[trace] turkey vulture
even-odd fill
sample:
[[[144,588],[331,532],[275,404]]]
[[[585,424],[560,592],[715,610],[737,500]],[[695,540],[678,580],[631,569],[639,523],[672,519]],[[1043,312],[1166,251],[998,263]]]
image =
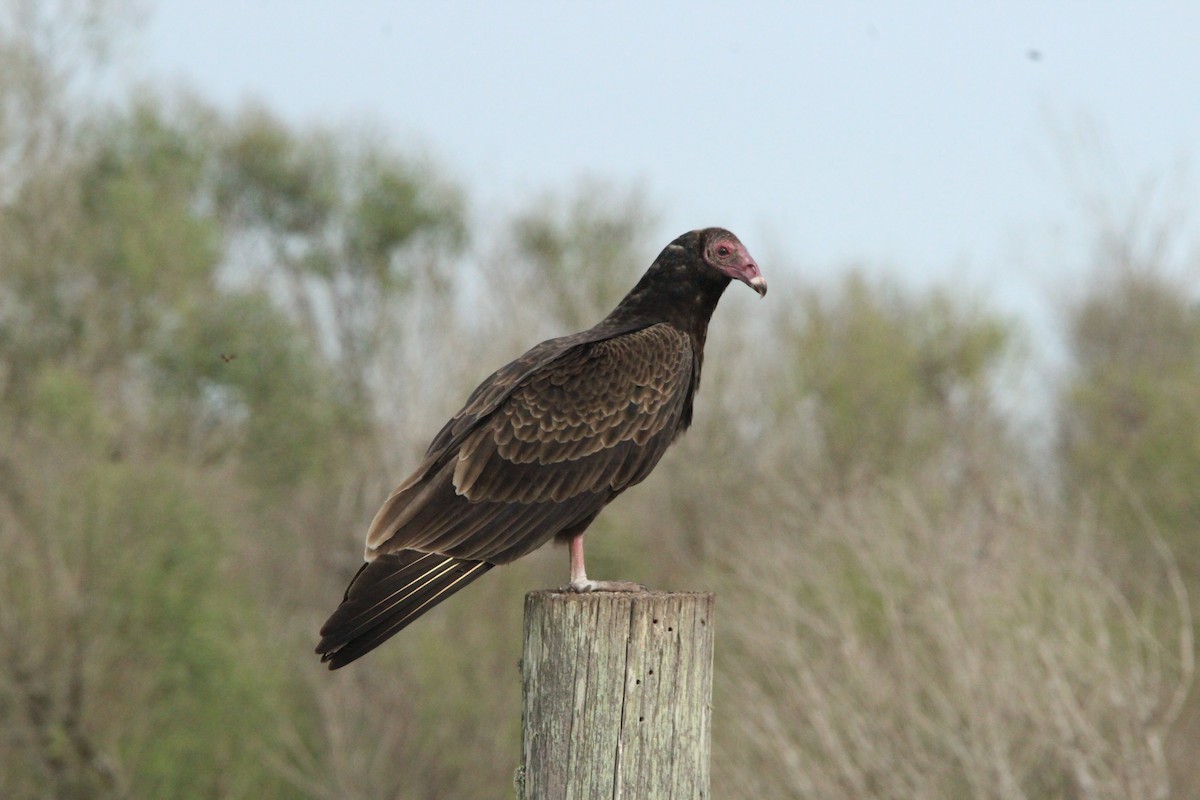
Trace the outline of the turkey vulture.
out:
[[[756,263],[735,235],[719,227],[682,234],[665,248],[636,285],[606,318],[588,330],[542,342],[483,381],[432,441],[420,466],[389,495],[366,534],[365,562],[351,582],[340,605],[324,625],[316,651],[333,670],[356,660],[496,565],[508,563],[554,539],[570,542],[570,591],[629,590],[636,584],[589,580],[585,574],[582,535],[601,510],[622,491],[646,478],[672,442],[690,425],[709,320],[730,279],[741,280],[763,297],[768,288]]]

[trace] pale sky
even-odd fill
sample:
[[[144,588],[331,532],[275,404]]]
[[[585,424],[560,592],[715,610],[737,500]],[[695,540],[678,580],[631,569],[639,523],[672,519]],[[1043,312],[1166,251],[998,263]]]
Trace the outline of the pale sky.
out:
[[[738,232],[771,277],[773,258],[788,261],[787,269],[821,276],[860,262],[922,282],[951,280],[1020,305],[1056,286],[1048,273],[1078,265],[1090,236],[1080,198],[1096,191],[1119,210],[1141,204],[1148,184],[1157,206],[1195,210],[1190,172],[1200,154],[1200,2],[781,3],[755,2],[319,2],[315,0],[162,0],[148,3],[149,15],[131,62],[137,77],[167,88],[183,83],[225,107],[256,97],[293,122],[376,127],[404,147],[430,156],[469,191],[475,223],[485,228],[542,190],[566,190],[582,175],[643,187],[662,216],[662,242],[690,228],[719,224]],[[1185,240],[1196,242],[1195,225],[1184,215]]]

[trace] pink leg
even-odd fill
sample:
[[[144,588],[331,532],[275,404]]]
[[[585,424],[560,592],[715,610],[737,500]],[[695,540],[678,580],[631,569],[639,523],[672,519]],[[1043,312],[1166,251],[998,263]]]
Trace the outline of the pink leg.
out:
[[[584,559],[583,534],[581,533],[572,537],[569,544],[570,556],[570,582],[572,586],[586,584],[588,580],[586,574]]]
[[[572,537],[569,544],[570,556],[570,582],[561,590],[573,592],[612,591],[646,591],[646,586],[628,581],[599,581],[589,580],[586,575],[584,559],[583,534],[581,533]]]

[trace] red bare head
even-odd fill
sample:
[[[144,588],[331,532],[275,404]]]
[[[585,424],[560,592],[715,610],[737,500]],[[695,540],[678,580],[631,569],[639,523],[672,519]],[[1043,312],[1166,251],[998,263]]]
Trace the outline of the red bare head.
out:
[[[703,256],[707,264],[728,277],[742,282],[754,289],[762,298],[767,292],[767,284],[757,264],[735,235],[723,229],[710,229],[705,246]]]

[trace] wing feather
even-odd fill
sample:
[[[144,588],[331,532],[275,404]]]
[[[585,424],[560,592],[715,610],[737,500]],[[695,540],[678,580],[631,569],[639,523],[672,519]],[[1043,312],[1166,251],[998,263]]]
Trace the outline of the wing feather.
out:
[[[694,384],[692,344],[688,336],[664,322],[610,338],[576,344],[531,367],[508,365],[473,393],[463,410],[443,429],[424,464],[389,499],[377,515],[368,537],[367,557],[411,549],[494,563],[512,560],[596,514],[614,495],[645,478],[675,437],[690,404]]]
[[[351,583],[340,606],[321,628],[321,638],[316,650],[333,670],[362,656],[415,620],[432,607],[491,569],[492,564],[410,551],[385,556],[364,565]]]
[[[394,491],[374,518],[367,540],[367,563],[352,583],[343,602],[324,627],[318,651],[333,669],[355,660],[495,565],[515,560],[556,536],[569,536],[584,530],[613,497],[646,477],[689,418],[698,364],[689,337],[665,323],[601,338],[591,334],[543,343],[484,382],[433,442],[422,465]]]

